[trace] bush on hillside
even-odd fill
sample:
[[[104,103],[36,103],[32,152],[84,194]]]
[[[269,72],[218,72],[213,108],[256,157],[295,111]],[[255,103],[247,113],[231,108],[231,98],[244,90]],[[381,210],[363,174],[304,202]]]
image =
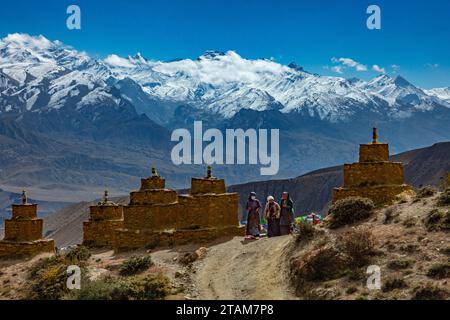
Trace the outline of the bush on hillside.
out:
[[[372,233],[369,229],[365,228],[361,228],[349,231],[338,237],[337,242],[337,246],[340,251],[346,255],[348,262],[351,267],[357,268],[368,264],[371,258],[375,252],[375,241],[374,237]]]
[[[91,256],[91,254],[88,248],[84,246],[76,246],[69,251],[64,255],[65,259],[69,261],[72,264],[79,264],[80,262],[87,261]]]
[[[150,267],[153,266],[153,262],[151,258],[151,256],[147,255],[148,256],[136,257],[132,257],[124,261],[119,268],[119,271],[120,275],[127,276],[133,275],[137,274],[146,270]]]
[[[437,192],[438,190],[434,187],[429,185],[422,188],[417,191],[416,196],[417,199],[429,197],[434,196]]]
[[[156,300],[165,298],[170,292],[170,282],[167,277],[161,274],[148,274],[150,275],[121,278],[114,278],[110,277],[92,282],[89,283],[82,287],[82,289],[74,292],[71,298],[77,300]]]
[[[330,228],[337,228],[346,225],[352,224],[356,222],[361,221],[369,217],[373,212],[375,206],[372,200],[366,198],[358,197],[347,197],[349,198],[342,199],[338,201],[330,208],[329,212],[331,216]]]
[[[445,206],[450,205],[450,187],[447,187],[441,194],[439,197],[438,201],[438,205],[443,206]]]

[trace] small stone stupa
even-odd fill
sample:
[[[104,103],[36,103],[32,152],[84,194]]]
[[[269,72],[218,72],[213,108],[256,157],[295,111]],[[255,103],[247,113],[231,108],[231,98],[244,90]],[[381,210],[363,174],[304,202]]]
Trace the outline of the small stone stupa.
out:
[[[28,199],[25,190],[23,190],[21,198],[21,204],[12,204],[12,218],[5,220],[5,234],[4,238],[0,243],[0,259],[5,259],[27,257],[31,257],[44,252],[55,253],[55,245],[54,240],[48,239],[43,239],[43,219],[39,219],[37,216],[37,204],[28,203]]]
[[[344,164],[344,183],[342,187],[333,189],[333,203],[341,199],[353,196],[358,196],[371,199],[376,206],[392,203],[395,199],[397,195],[406,191],[412,191],[412,188],[404,183],[403,163],[389,161],[389,147],[387,143],[382,143],[378,142],[378,133],[376,128],[373,128],[373,135],[372,142],[368,144],[361,144],[359,152],[359,162],[351,164]]]
[[[83,245],[91,247],[111,247],[113,244],[114,230],[123,227],[123,215],[122,206],[119,205],[113,202],[108,199],[108,190],[105,190],[103,198],[96,206],[90,206],[90,216],[89,221],[83,222]]]

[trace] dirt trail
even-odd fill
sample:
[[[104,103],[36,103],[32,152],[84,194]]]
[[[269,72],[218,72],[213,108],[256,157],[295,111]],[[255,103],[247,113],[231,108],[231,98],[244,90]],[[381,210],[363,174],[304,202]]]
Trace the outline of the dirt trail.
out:
[[[232,240],[209,248],[206,257],[198,262],[197,270],[193,279],[196,293],[193,297],[200,299],[295,299],[289,287],[287,276],[287,260],[285,256],[290,247],[291,235],[273,238],[264,238],[257,240],[244,241],[242,237],[236,237]]]

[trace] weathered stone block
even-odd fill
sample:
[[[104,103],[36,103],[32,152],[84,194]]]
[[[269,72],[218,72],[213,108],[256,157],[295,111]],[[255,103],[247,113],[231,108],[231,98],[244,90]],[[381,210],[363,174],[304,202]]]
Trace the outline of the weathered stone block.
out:
[[[406,191],[412,191],[411,187],[403,184],[403,185],[380,186],[364,187],[337,188],[333,188],[333,203],[339,200],[349,197],[363,197],[368,198],[372,200],[376,206],[380,206],[386,204],[390,204],[396,199],[397,195]]]
[[[225,181],[222,179],[206,179],[192,178],[191,184],[191,188],[190,195],[205,194],[212,193],[221,194],[226,193]]]
[[[25,242],[5,241],[7,240],[0,241],[0,259],[12,259],[19,258],[32,257],[38,254],[46,252],[51,253],[55,253],[55,245],[54,240],[46,239],[40,239],[40,240],[29,242]]]
[[[29,219],[33,219],[37,217],[37,204],[13,204],[12,207],[12,218],[15,219],[21,219],[25,218]]]
[[[34,241],[42,238],[43,226],[43,219],[9,219],[5,221],[5,235],[4,239],[10,241]]]
[[[83,245],[94,247],[112,247],[114,242],[115,232],[116,228],[117,229],[123,228],[123,219],[118,220],[92,221],[83,222]]]
[[[115,220],[122,219],[123,217],[123,213],[122,206],[116,205],[99,205],[95,206],[91,206],[90,209],[90,220]]]
[[[159,189],[164,189],[165,187],[165,179],[162,178],[158,176],[152,176],[152,177],[141,179],[141,188],[140,190]]]
[[[361,144],[360,146],[359,157],[359,162],[370,162],[385,161],[389,161],[389,149],[388,144],[382,143],[375,143],[373,144]]]
[[[135,191],[130,193],[130,205],[142,205],[163,204],[168,204],[173,203],[177,201],[177,194],[175,190],[165,189],[149,189],[151,190]]]
[[[362,186],[360,187],[379,185],[400,185],[404,183],[404,178],[403,167],[401,163],[387,162],[366,162],[362,163],[344,164],[344,187],[349,187]]]

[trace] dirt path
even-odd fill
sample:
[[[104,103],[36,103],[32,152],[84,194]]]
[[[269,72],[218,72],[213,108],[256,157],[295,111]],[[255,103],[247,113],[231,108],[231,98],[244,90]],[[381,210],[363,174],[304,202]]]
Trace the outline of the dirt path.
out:
[[[266,238],[250,241],[244,241],[242,237],[236,237],[232,240],[209,248],[206,257],[198,262],[196,274],[193,278],[196,294],[193,296],[197,299],[291,299],[295,298],[288,286],[285,255],[289,249],[290,236],[284,236],[270,239]]]

